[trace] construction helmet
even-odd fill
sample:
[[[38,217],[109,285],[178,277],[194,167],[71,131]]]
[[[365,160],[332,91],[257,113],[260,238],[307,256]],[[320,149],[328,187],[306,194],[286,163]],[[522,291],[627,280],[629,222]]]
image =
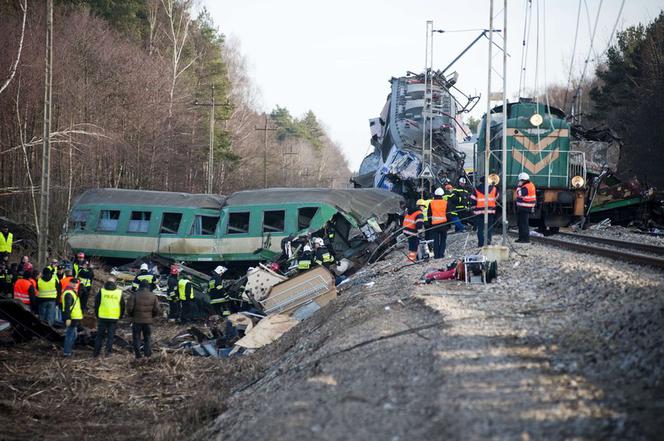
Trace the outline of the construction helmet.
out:
[[[425,200],[424,199],[420,199],[418,200],[417,200],[416,204],[418,207],[421,206],[425,206],[427,205]]]
[[[442,196],[444,195],[444,191],[441,187],[437,187],[434,193],[435,196]]]
[[[227,268],[225,267],[220,265],[215,268],[214,271],[216,274],[221,275],[227,271]]]
[[[140,270],[145,270],[147,271],[149,269],[147,263],[142,263],[140,266]]]
[[[529,180],[529,175],[527,173],[523,172],[520,172],[518,176],[518,180]]]
[[[460,177],[458,181],[459,185],[464,185],[466,184],[466,180],[465,177]]]
[[[311,252],[311,248],[309,244],[305,244],[303,248],[303,252]]]
[[[314,245],[321,246],[325,245],[323,239],[319,237],[315,237],[313,240]]]

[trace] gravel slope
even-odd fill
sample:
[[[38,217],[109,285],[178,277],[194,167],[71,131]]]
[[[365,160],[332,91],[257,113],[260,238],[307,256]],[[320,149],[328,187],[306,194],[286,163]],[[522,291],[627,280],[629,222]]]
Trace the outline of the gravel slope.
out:
[[[394,252],[391,261],[379,264],[316,316],[283,336],[291,343],[258,380],[239,389],[224,401],[225,410],[214,423],[194,435],[199,439],[312,439],[331,440],[354,439],[656,439],[664,425],[658,419],[664,399],[662,384],[664,301],[661,272],[534,244],[517,248],[512,260],[500,268],[499,282],[486,286],[470,286],[457,282],[439,282],[433,285],[413,285],[424,272],[437,266],[432,262],[393,270],[403,264],[404,256]],[[461,254],[466,235],[450,237],[450,253]]]

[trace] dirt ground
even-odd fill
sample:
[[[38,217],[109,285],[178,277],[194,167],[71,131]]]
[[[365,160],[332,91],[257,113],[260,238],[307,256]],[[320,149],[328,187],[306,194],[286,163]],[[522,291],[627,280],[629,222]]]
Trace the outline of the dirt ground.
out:
[[[518,248],[511,261],[499,269],[499,282],[484,287],[451,281],[414,285],[423,273],[438,266],[436,261],[402,268],[405,258],[399,253],[354,278],[334,301],[274,343],[251,355],[224,360],[198,358],[164,350],[148,361],[136,362],[128,352],[93,361],[89,350],[79,350],[74,360],[62,360],[61,349],[35,342],[0,349],[0,439],[100,439],[208,439],[325,440],[498,439],[657,439],[663,428],[664,302],[661,272],[561,251],[539,245]],[[461,254],[466,235],[450,237],[450,254]],[[179,330],[166,323],[158,325],[165,339]]]

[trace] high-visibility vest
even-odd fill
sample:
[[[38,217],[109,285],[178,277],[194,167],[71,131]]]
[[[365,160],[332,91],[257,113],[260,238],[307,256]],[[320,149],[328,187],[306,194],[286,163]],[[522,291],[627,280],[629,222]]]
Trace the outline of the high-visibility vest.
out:
[[[403,225],[403,230],[404,234],[413,236],[417,235],[417,217],[422,214],[422,211],[418,209],[411,213],[404,216]]]
[[[66,290],[64,294],[63,301],[66,295],[67,294],[71,294],[73,302],[71,307],[70,314],[70,319],[75,320],[81,320],[83,317],[81,306],[77,293],[73,290]],[[64,308],[64,301],[63,306]]]
[[[179,299],[183,301],[193,299],[193,288],[190,299],[186,298],[186,286],[192,282],[187,279],[180,279],[178,283],[178,287]]]
[[[487,197],[479,190],[475,188],[475,202],[476,200],[475,209],[475,214],[479,214],[483,213],[486,202],[488,209],[488,213],[495,214],[496,203],[497,195],[497,190],[495,185],[490,191]]]
[[[120,306],[122,297],[122,292],[120,289],[110,290],[103,288],[100,291],[100,296],[101,298],[99,307],[98,316],[101,319],[119,319],[120,317],[121,310]]]
[[[25,304],[29,306],[30,302],[29,290],[32,285],[34,288],[34,281],[30,279],[18,279],[14,285],[14,290],[13,295],[14,299],[20,300],[20,301]]]
[[[0,233],[0,252],[7,253],[12,253],[13,235],[11,232],[8,232],[6,239],[4,235],[1,231]]]
[[[423,211],[422,209],[423,219],[424,222],[428,222],[428,209],[432,199],[427,199],[429,200],[424,200],[425,205],[425,209]]]
[[[79,277],[80,286],[81,285],[85,287],[91,287],[92,285],[92,280],[88,278],[83,277]]]
[[[457,200],[457,204],[454,208],[461,210],[466,208],[467,191],[463,188],[455,188],[452,190],[455,194],[456,192]]]
[[[325,246],[324,248],[324,246],[317,249],[315,254],[315,258],[314,259],[316,263],[320,265],[334,262],[334,257]]]
[[[310,268],[311,267],[312,259],[312,252],[308,251],[307,252],[303,252],[301,256],[299,257],[297,262],[299,271],[300,270],[305,270]]]
[[[447,222],[446,214],[448,201],[444,199],[433,199],[430,204],[431,212],[431,225],[438,225]]]
[[[64,292],[70,284],[72,284],[72,280],[75,280],[75,278],[71,276],[67,276],[62,279],[60,283],[61,283],[61,287],[63,292],[60,299],[60,303],[63,304],[64,300]],[[77,281],[77,282],[73,284],[74,285],[74,289],[78,294],[79,290],[80,282]]]
[[[73,275],[74,277],[78,277],[78,274],[81,268],[80,267],[77,261],[73,263]]]
[[[138,289],[140,285],[140,282],[145,281],[146,281],[150,284],[154,284],[154,275],[150,274],[140,274],[138,275],[137,275],[134,282],[132,282],[132,286],[136,289]]]
[[[56,289],[57,278],[53,276],[49,281],[45,281],[40,277],[37,282],[38,296],[41,299],[57,299],[57,287]]]
[[[520,207],[530,208],[534,208],[536,205],[536,188],[532,182],[527,182],[522,186],[518,186],[516,190],[516,205]],[[527,196],[521,196],[520,188],[526,188],[527,192]]]

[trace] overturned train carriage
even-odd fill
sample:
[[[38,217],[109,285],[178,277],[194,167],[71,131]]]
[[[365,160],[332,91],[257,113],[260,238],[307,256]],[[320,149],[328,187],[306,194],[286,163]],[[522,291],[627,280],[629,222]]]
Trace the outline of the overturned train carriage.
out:
[[[131,259],[155,253],[190,262],[251,262],[271,259],[281,254],[281,239],[308,231],[315,232],[325,229],[335,233],[332,245],[339,256],[352,254],[360,242],[374,241],[377,234],[397,223],[402,198],[396,194],[376,189],[274,189],[242,191],[229,196],[118,189],[93,189],[85,192],[76,200],[70,215],[68,242],[74,252],[82,251],[89,255],[113,258]]]
[[[490,114],[490,125],[491,129],[489,169],[491,174],[503,175],[501,159],[503,130],[507,131],[506,181],[507,189],[508,213],[515,208],[513,190],[517,185],[519,172],[527,172],[537,189],[537,210],[533,217],[534,221],[543,227],[555,228],[567,225],[576,218],[584,215],[586,196],[586,165],[584,152],[572,150],[570,142],[570,127],[562,110],[523,98],[518,102],[508,104],[506,110],[501,106],[494,107]],[[476,178],[483,176],[485,167],[485,140],[486,114],[482,120],[477,144],[475,164]]]
[[[456,80],[456,76],[447,79],[442,73],[433,72],[431,77],[430,96],[426,96],[425,74],[390,79],[391,90],[380,116],[370,120],[371,141],[374,151],[363,159],[358,176],[351,179],[356,187],[366,188],[370,187],[386,189],[416,199],[419,187],[421,183],[419,178],[423,170],[423,140],[426,147],[431,146],[431,180],[435,185],[445,178],[455,181],[463,172],[464,154],[457,150],[456,132],[457,104],[449,89]]]

